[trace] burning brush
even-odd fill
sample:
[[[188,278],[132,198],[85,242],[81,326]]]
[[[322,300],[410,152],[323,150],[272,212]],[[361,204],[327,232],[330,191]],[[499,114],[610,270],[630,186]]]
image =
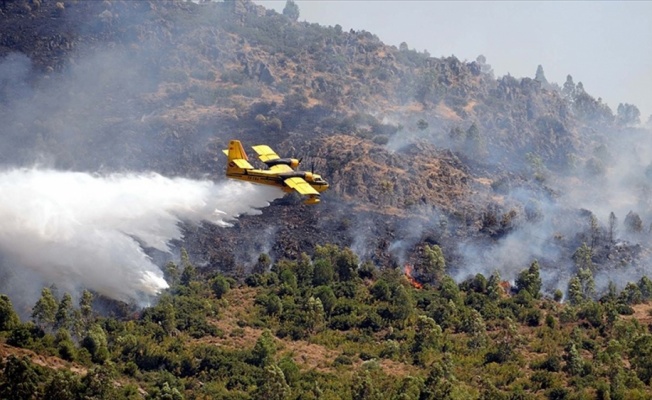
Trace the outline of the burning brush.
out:
[[[412,276],[413,272],[413,268],[410,264],[406,264],[404,268],[404,272],[405,276],[408,281],[413,287],[417,289],[420,289],[424,286],[420,283]]]

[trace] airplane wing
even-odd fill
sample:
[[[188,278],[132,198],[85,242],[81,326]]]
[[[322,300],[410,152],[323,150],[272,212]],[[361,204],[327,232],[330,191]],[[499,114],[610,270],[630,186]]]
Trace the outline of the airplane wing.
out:
[[[259,156],[259,159],[264,162],[281,158],[267,145],[259,145],[251,147]],[[272,165],[269,169],[272,171],[280,173],[285,172],[290,172],[294,170],[291,167],[285,164],[278,164]]]
[[[284,180],[285,184],[286,184],[290,187],[295,190],[299,193],[303,195],[314,195],[319,196],[319,192],[318,192],[306,181],[300,177],[293,177]]]
[[[265,145],[258,145],[256,146],[252,146],[253,150],[259,155],[259,159],[264,162],[280,158],[269,146]]]

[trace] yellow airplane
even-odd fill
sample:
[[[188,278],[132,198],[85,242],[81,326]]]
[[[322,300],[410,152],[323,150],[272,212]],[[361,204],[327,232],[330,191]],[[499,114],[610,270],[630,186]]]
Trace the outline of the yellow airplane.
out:
[[[228,156],[226,177],[262,184],[276,186],[287,192],[296,191],[302,195],[308,196],[305,204],[316,204],[320,202],[320,193],[328,189],[329,185],[320,175],[305,171],[296,170],[301,160],[289,158],[280,158],[268,145],[258,145],[252,147],[259,157],[270,169],[264,170],[254,168],[248,161],[248,156],[239,140],[230,140],[229,148],[222,151]]]

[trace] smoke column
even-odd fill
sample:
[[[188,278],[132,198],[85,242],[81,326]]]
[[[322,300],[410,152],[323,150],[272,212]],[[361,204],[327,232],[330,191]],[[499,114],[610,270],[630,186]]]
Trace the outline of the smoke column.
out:
[[[182,235],[178,225],[180,221],[199,222],[205,220],[225,226],[240,214],[255,212],[283,194],[278,188],[255,185],[234,181],[216,183],[178,178],[170,179],[157,174],[114,174],[103,176],[83,173],[36,169],[14,169],[0,173],[0,251],[5,269],[9,264],[14,271],[28,269],[35,272],[47,282],[53,282],[63,288],[87,288],[118,300],[140,302],[168,287],[161,271],[144,252],[140,243],[165,251],[169,250],[168,244],[171,239],[180,239]]]

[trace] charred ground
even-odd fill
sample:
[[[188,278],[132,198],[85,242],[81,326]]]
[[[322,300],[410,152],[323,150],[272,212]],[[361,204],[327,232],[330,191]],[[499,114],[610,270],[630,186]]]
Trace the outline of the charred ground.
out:
[[[152,170],[168,175],[224,179],[222,149],[233,136],[248,145],[267,143],[286,156],[305,157],[304,168],[313,167],[332,183],[320,207],[306,207],[290,196],[265,209],[260,216],[242,217],[230,228],[188,226],[184,245],[195,261],[223,269],[248,269],[261,251],[275,258],[294,257],[322,242],[354,247],[362,257],[371,257],[380,266],[401,264],[422,243],[441,243],[453,268],[469,269],[459,242],[476,241],[490,247],[517,229],[540,222],[552,203],[557,215],[587,229],[548,231],[552,254],[531,254],[558,268],[590,234],[588,218],[572,203],[557,204],[574,179],[608,179],[612,138],[622,135],[630,138],[642,134],[571,80],[562,87],[539,78],[495,77],[484,56],[470,62],[385,45],[373,34],[295,21],[247,1],[197,4],[191,2],[73,1],[5,1],[0,6],[0,56],[4,57],[1,90],[4,147],[0,151],[5,165],[28,165],[39,161],[58,168],[93,171]],[[623,262],[614,255],[615,239],[605,240],[606,217],[601,210],[589,210],[599,221],[601,251],[595,251],[595,263],[607,266]],[[626,241],[618,248],[628,263],[639,258]]]

